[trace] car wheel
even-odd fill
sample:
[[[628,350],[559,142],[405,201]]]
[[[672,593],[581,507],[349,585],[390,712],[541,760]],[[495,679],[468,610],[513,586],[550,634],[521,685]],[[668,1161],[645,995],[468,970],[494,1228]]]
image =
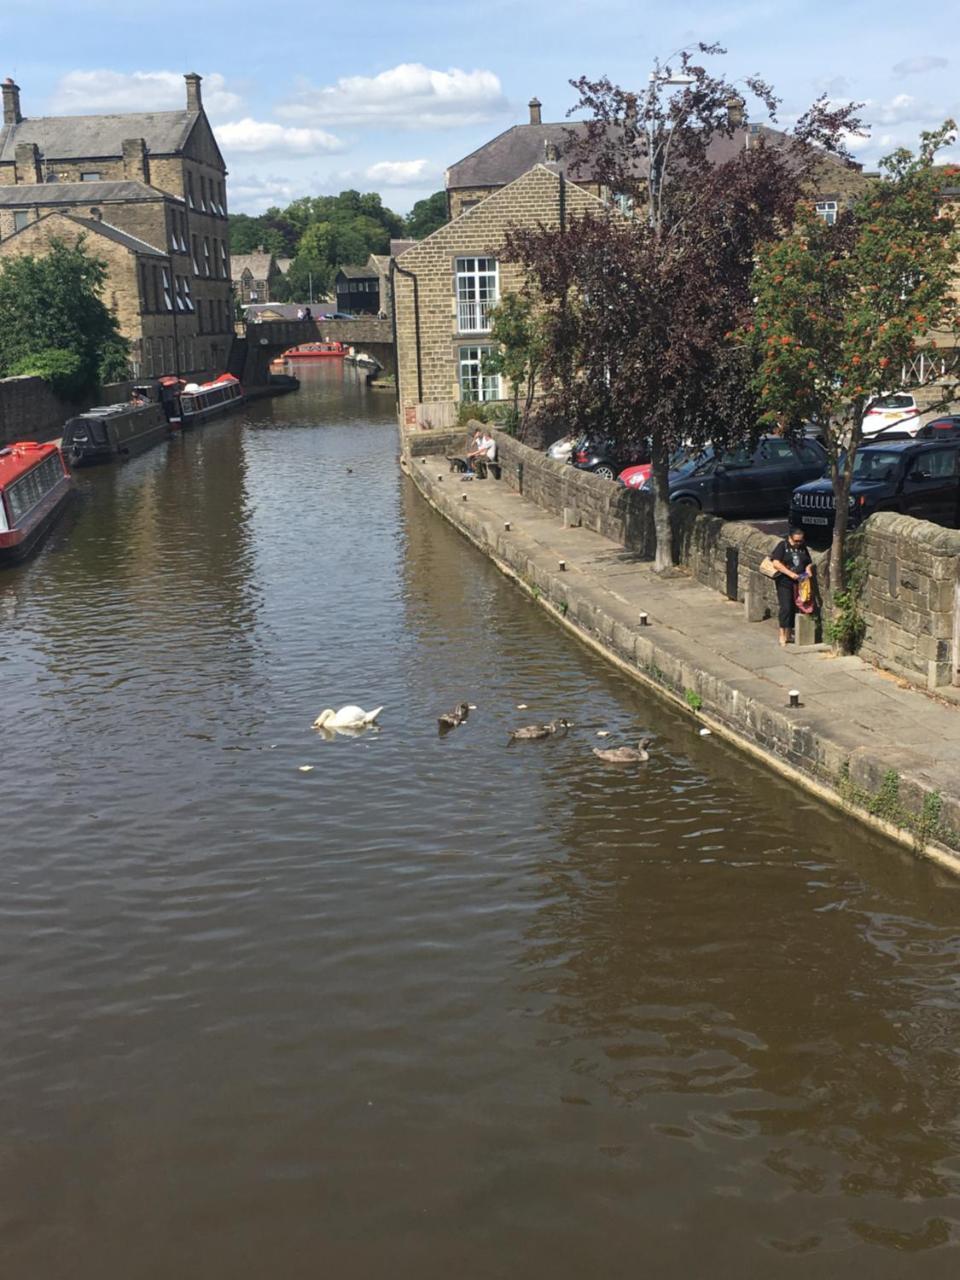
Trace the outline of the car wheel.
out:
[[[593,474],[605,479],[611,480],[615,479],[615,472],[608,464],[601,464],[593,468]]]
[[[696,498],[691,495],[683,495],[671,500],[677,505],[691,507],[698,510],[702,509],[701,504]]]

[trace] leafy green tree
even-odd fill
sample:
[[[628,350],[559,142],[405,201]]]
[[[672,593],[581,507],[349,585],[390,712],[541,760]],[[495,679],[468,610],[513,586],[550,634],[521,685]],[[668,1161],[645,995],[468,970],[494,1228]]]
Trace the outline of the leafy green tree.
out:
[[[797,431],[803,419],[815,419],[826,437],[836,508],[829,567],[831,589],[842,592],[845,585],[845,542],[849,519],[850,485],[870,401],[901,389],[904,370],[933,330],[945,338],[957,329],[958,311],[953,289],[960,242],[956,220],[940,195],[945,178],[957,173],[935,167],[936,153],[948,143],[956,126],[949,120],[940,130],[923,134],[917,155],[901,148],[882,162],[880,178],[852,210],[845,211],[831,227],[809,210],[790,235],[763,248],[754,275],[755,319],[737,335],[753,360],[754,384],[765,423],[781,422]],[[957,386],[943,384],[941,403],[952,399]],[[926,381],[934,381],[939,370],[932,369]]]
[[[512,390],[514,418],[517,424],[518,438],[523,438],[536,392],[537,380],[541,372],[547,345],[547,336],[543,320],[532,297],[527,293],[506,293],[491,313],[491,337],[500,347],[484,359],[484,371],[506,376]]]
[[[448,222],[447,197],[445,190],[441,190],[426,198],[416,202],[405,221],[404,235],[416,239],[423,239]]]
[[[127,375],[127,344],[119,332],[115,316],[102,299],[108,266],[87,252],[83,235],[71,246],[62,240],[52,240],[49,253],[41,257],[25,256],[5,259],[0,265],[0,376],[33,371],[49,379],[60,395],[78,400],[104,381]]]

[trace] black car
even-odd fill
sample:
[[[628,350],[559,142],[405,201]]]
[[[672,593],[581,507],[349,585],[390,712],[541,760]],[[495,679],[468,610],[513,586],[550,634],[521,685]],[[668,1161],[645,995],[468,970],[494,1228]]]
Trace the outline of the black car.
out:
[[[849,526],[854,528],[876,511],[891,510],[955,528],[960,520],[960,441],[959,437],[952,439],[892,441],[860,447],[855,459],[850,498]],[[827,532],[833,527],[835,504],[832,482],[828,477],[798,487],[793,494],[790,506],[790,521],[810,533]]]
[[[587,436],[576,442],[568,460],[575,467],[613,481],[624,468],[650,461],[651,449],[649,441],[642,441],[635,444],[622,443],[609,439],[602,439]]]
[[[696,456],[690,456],[670,473],[670,502],[694,506],[708,513],[737,518],[782,516],[797,485],[823,474],[827,461],[823,447],[815,440],[790,441],[777,436],[765,436],[753,448],[742,447],[719,453],[709,446]]]

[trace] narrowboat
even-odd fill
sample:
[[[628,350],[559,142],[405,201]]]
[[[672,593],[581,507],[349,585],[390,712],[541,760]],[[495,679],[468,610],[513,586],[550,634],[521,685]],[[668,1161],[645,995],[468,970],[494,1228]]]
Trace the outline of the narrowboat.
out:
[[[138,397],[138,403],[124,403],[91,409],[65,423],[61,444],[62,449],[71,466],[88,465],[106,462],[139,453],[170,437],[170,429],[160,404],[156,402],[145,402]]]
[[[186,383],[179,379],[161,378],[161,398],[171,429],[185,428],[206,420],[241,404],[245,398],[243,389],[237,378],[230,374],[224,374],[211,382],[202,384]]]
[[[27,557],[39,544],[61,513],[72,490],[73,482],[59,447],[53,443],[19,442],[0,448],[0,564],[14,563]]]
[[[348,352],[348,347],[345,343],[337,341],[324,341],[301,344],[284,352],[282,358],[286,360],[336,358],[344,358]]]

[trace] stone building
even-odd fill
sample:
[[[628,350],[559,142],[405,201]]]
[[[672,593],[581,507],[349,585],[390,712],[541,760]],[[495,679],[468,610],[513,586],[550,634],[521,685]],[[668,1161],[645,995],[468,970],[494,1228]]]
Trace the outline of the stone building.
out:
[[[281,269],[279,260],[262,245],[255,252],[243,255],[235,254],[230,261],[237,299],[241,306],[277,301],[277,288],[285,273]],[[284,259],[289,268],[290,259]]]
[[[186,74],[185,109],[179,111],[59,117],[23,117],[18,86],[10,78],[2,84],[3,124],[0,134],[0,255],[39,252],[55,232],[65,238],[83,235],[108,265],[107,301],[115,295],[121,331],[130,341],[134,377],[177,372],[194,378],[222,372],[228,361],[233,332],[232,286],[228,238],[225,165],[202,105],[200,75]],[[137,280],[136,300],[130,288],[131,269]]]
[[[409,424],[450,425],[461,401],[499,401],[508,395],[499,376],[483,372],[483,356],[491,350],[489,310],[504,293],[519,290],[525,281],[522,267],[499,258],[510,227],[522,226],[558,227],[562,217],[578,217],[603,207],[597,197],[564,179],[555,166],[538,164],[394,258],[393,284],[396,327],[398,399],[404,421]]]

